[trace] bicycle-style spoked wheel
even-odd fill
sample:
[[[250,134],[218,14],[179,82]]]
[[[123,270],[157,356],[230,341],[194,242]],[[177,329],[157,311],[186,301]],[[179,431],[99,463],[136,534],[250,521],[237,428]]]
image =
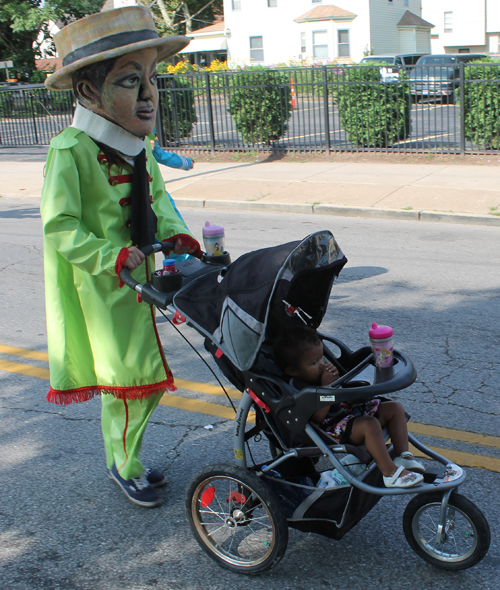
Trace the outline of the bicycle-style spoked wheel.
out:
[[[447,509],[445,522],[441,536],[438,535],[439,520],[441,507],[442,495],[438,493],[418,495],[409,502],[403,517],[403,528],[407,541],[418,555],[429,562],[443,569],[452,570],[466,569],[475,565],[486,555],[490,542],[490,529],[487,521],[482,512],[471,501],[457,493],[453,493],[450,497]]]
[[[192,532],[202,549],[223,567],[240,573],[255,574],[269,569],[278,563],[286,549],[288,538],[288,531],[286,519],[274,493],[251,471],[234,466],[221,464],[207,467],[198,473],[191,482],[186,493],[186,513]]]

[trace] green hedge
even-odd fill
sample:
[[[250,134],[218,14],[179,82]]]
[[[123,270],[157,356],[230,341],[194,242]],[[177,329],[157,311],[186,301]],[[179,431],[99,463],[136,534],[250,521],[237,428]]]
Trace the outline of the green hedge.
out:
[[[493,63],[487,66],[475,65],[468,65],[464,67],[464,96],[462,97],[458,88],[459,102],[464,100],[465,114],[464,126],[466,139],[472,142],[474,146],[486,149],[500,149],[500,63]]]
[[[333,86],[333,95],[338,108],[341,125],[345,131],[350,142],[359,147],[384,148],[409,137],[411,130],[411,101],[409,84],[405,75],[401,74],[400,82],[388,83],[381,83],[379,67],[367,66],[359,67],[345,67],[334,77]]]
[[[292,113],[290,76],[286,73],[269,69],[257,68],[247,68],[244,72],[236,73],[229,78],[229,109],[237,129],[246,143],[253,144],[263,143],[268,145],[284,136],[288,128],[288,121]]]
[[[164,140],[173,144],[183,138],[188,137],[192,131],[194,125],[197,121],[197,116],[195,110],[195,92],[191,78],[184,78],[176,75],[169,77],[165,86],[166,90],[160,92],[160,98],[162,109],[162,116]]]

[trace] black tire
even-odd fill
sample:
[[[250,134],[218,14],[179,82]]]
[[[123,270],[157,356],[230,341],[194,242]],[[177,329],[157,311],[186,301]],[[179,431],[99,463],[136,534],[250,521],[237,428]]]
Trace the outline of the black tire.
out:
[[[188,486],[185,503],[186,513],[192,532],[199,545],[208,555],[222,566],[234,572],[249,574],[258,574],[272,568],[280,561],[286,550],[288,539],[288,528],[286,518],[275,494],[251,471],[231,465],[217,464],[203,469],[196,474]]]
[[[457,493],[452,493],[447,507],[445,533],[444,541],[438,546],[435,540],[443,494],[435,493],[417,495],[408,503],[403,516],[403,530],[408,543],[419,556],[430,563],[440,568],[448,570],[458,570],[470,568],[480,562],[487,553],[490,543],[490,529],[486,518],[476,505],[463,496]]]

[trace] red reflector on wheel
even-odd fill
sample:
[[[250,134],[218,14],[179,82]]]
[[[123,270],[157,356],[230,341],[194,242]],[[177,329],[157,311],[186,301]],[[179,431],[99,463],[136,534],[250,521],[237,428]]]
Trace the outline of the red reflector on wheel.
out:
[[[239,503],[243,505],[246,501],[246,497],[242,494],[235,490],[231,492],[230,493],[228,497],[227,502],[235,502]]]
[[[215,489],[213,486],[209,486],[211,487],[206,488],[202,494],[201,499],[201,504],[204,508],[205,507],[209,506],[213,500],[215,495]]]

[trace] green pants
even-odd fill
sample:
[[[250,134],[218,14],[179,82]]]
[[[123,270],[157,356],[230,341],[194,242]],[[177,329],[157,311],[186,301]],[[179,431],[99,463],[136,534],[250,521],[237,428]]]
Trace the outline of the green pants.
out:
[[[101,425],[105,448],[107,466],[108,470],[115,464],[121,477],[127,480],[138,476],[145,470],[139,458],[143,435],[150,417],[163,395],[161,392],[144,400],[121,400],[109,394],[102,394]]]

